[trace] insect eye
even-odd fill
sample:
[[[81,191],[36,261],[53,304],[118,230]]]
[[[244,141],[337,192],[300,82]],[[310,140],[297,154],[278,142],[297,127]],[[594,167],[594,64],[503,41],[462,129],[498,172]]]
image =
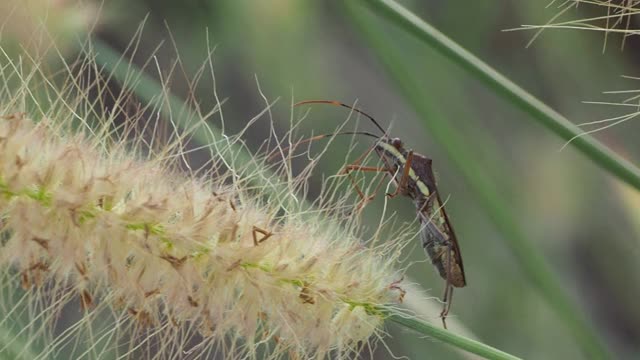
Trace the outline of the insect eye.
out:
[[[395,138],[392,140],[392,144],[395,148],[400,149],[404,146],[403,145],[402,141],[399,138]]]

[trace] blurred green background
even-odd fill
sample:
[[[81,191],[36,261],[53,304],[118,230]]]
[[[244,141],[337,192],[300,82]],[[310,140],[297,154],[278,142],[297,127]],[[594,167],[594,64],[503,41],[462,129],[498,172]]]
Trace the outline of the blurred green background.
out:
[[[54,46],[61,54],[47,57],[52,71],[61,68],[61,58],[75,59],[87,33],[121,53],[156,79],[161,75],[175,95],[196,101],[203,110],[214,107],[213,81],[208,70],[198,73],[212,46],[216,88],[224,103],[225,132],[235,134],[266,107],[257,84],[269,102],[278,100],[271,110],[277,133],[283,134],[290,124],[292,100],[333,99],[357,104],[417,152],[433,158],[441,192],[449,197],[447,207],[462,248],[468,286],[455,292],[452,317],[483,342],[527,359],[564,359],[584,357],[572,334],[526,276],[504,237],[464,175],[461,163],[451,161],[451,151],[463,151],[466,161],[474,164],[499,192],[516,222],[547,260],[552,271],[574,304],[618,358],[640,358],[640,241],[640,196],[569,146],[563,149],[564,141],[497,96],[462,69],[380,17],[358,1],[346,7],[341,1],[191,1],[144,0],[92,2],[33,1],[0,4],[1,46],[9,52],[25,48],[39,54]],[[639,47],[629,40],[621,52],[619,39],[612,35],[603,53],[603,33],[545,31],[529,48],[525,48],[535,31],[503,32],[527,24],[542,24],[559,12],[557,5],[546,8],[547,2],[495,0],[487,1],[402,1],[409,9],[577,124],[623,114],[628,109],[582,103],[586,100],[613,101],[603,91],[635,88],[636,83],[619,75],[639,76],[637,62]],[[469,356],[390,323],[387,341],[393,355],[413,358],[456,359]],[[630,121],[594,134],[598,139],[630,160],[640,158],[637,123]],[[347,119],[348,110],[315,105],[300,126],[302,135],[330,132]],[[340,172],[349,138],[334,140],[332,150],[316,170],[310,194],[317,193],[322,178]],[[435,297],[440,297],[444,284],[428,262],[416,262],[407,274]],[[269,117],[263,116],[245,132],[249,148],[257,150],[270,132]],[[416,227],[414,205],[401,197],[388,204],[406,226]],[[384,61],[391,56],[395,73],[407,75],[419,86],[408,93],[399,89]],[[431,137],[431,123],[445,123],[465,148],[447,146],[447,131],[437,138]],[[584,6],[566,13],[569,18],[600,16],[601,9]],[[369,205],[363,216],[371,227],[376,226],[381,200]],[[408,246],[407,261],[422,261],[425,255],[418,246]],[[418,97],[432,117],[418,114],[407,98]],[[373,356],[385,360],[392,355],[381,345]],[[382,54],[369,39],[370,37],[386,45]],[[371,131],[372,126],[361,119],[358,128]],[[294,109],[295,120],[308,109]],[[218,127],[220,119],[214,116],[211,123]],[[363,137],[362,150],[370,143]],[[430,320],[438,321],[436,309]],[[135,55],[128,44],[135,42]],[[115,82],[112,91],[120,91]]]

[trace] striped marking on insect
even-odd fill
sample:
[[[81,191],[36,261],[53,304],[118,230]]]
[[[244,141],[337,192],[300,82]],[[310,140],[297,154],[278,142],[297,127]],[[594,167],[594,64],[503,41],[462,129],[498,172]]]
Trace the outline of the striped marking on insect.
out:
[[[366,117],[381,131],[382,135],[378,136],[365,132],[348,132],[319,135],[304,141],[314,141],[331,136],[347,134],[363,135],[376,138],[376,143],[353,163],[345,166],[344,170],[362,200],[362,206],[374,198],[382,182],[375,189],[373,195],[365,195],[350,174],[351,171],[382,172],[389,175],[396,186],[395,192],[386,194],[391,198],[401,194],[413,200],[421,226],[420,235],[423,247],[440,275],[446,282],[443,298],[444,305],[440,316],[446,329],[446,319],[451,307],[453,292],[453,287],[466,287],[466,281],[459,243],[445,209],[437,188],[431,159],[407,149],[399,138],[391,138],[373,117],[358,109],[338,101],[316,100],[306,100],[293,105],[297,106],[308,104],[326,104],[345,107]],[[360,164],[372,150],[381,158],[385,166],[379,167],[364,166]]]

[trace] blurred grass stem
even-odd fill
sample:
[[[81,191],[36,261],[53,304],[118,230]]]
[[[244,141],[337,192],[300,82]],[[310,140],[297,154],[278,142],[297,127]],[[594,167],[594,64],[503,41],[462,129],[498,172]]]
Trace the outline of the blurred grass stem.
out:
[[[431,324],[414,318],[410,318],[400,314],[393,313],[386,319],[393,321],[406,327],[459,348],[488,359],[495,359],[516,360],[520,358],[491,347],[478,341],[463,337],[444,329],[438,325]]]

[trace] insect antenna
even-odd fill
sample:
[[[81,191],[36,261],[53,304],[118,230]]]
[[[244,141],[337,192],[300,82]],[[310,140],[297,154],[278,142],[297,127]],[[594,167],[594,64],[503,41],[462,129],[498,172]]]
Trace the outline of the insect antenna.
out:
[[[338,101],[326,100],[306,100],[294,104],[293,107],[299,106],[305,104],[328,104],[336,106],[341,106],[349,109],[363,115],[373,122],[376,127],[386,136],[386,131],[382,127],[374,118],[363,111],[359,109]]]

